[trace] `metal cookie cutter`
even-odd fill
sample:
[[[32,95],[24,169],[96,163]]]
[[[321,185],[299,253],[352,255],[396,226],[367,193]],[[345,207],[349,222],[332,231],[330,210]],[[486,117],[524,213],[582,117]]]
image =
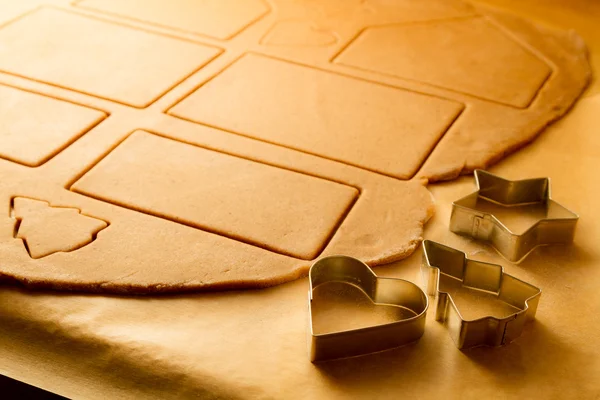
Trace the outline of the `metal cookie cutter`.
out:
[[[312,362],[360,355],[389,349],[407,344],[418,340],[424,333],[426,312],[428,307],[428,296],[422,291],[420,287],[408,281],[400,279],[378,277],[366,264],[359,260],[348,256],[329,256],[316,261],[310,269],[309,276],[310,286],[309,290],[310,358]],[[388,305],[400,307],[411,312],[412,317],[385,324],[321,334],[315,334],[313,330],[311,305],[313,297],[313,290],[318,286],[327,282],[343,282],[359,288],[377,305]]]
[[[437,305],[435,318],[447,327],[453,340],[459,349],[464,349],[483,345],[496,346],[507,344],[521,334],[525,322],[534,319],[541,293],[540,289],[505,273],[500,265],[468,259],[465,253],[444,245],[426,239],[423,243],[423,260],[421,268],[421,277],[428,295],[435,296]],[[473,320],[464,320],[452,298],[448,293],[439,290],[439,284],[440,274],[459,280],[464,287],[475,289],[496,295],[499,300],[520,310],[504,318],[497,318],[489,316]]]
[[[519,262],[536,247],[541,245],[564,244],[572,242],[577,221],[579,216],[557,203],[550,198],[550,182],[548,178],[542,178],[511,181],[502,178],[482,170],[475,170],[474,174],[478,191],[467,196],[453,203],[450,221],[450,231],[489,242],[503,257],[512,262]],[[516,234],[504,225],[497,217],[478,208],[478,202],[484,203],[487,201],[504,207],[531,206],[539,205],[543,215],[537,221],[521,234]]]

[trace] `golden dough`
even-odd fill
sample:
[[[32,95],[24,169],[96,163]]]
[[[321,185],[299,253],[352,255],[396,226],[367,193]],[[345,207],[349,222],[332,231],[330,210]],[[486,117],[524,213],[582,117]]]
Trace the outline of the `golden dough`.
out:
[[[58,0],[35,9],[0,1],[0,137],[0,202],[7,211],[0,219],[0,275],[34,287],[107,292],[142,293],[267,287],[302,277],[316,257],[339,253],[355,256],[375,266],[410,256],[422,238],[423,226],[433,213],[433,200],[425,185],[430,181],[451,179],[478,167],[484,167],[532,140],[546,125],[564,114],[585,88],[591,74],[582,41],[573,33],[555,32],[467,2],[439,0],[363,1],[260,0],[208,1],[77,0],[71,4]]]

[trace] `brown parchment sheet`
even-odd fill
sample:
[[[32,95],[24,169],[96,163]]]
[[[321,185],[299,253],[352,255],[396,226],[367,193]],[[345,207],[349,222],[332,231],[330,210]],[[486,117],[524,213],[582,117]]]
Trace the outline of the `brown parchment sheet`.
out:
[[[600,260],[597,197],[597,166],[600,159],[600,96],[595,81],[568,116],[551,127],[533,143],[490,169],[510,179],[543,176],[551,177],[553,198],[581,215],[573,246],[539,248],[517,267],[503,260],[490,247],[461,238],[447,231],[451,202],[474,190],[472,177],[428,186],[435,199],[436,214],[426,226],[423,236],[464,250],[471,257],[502,264],[507,272],[540,287],[543,292],[535,322],[528,325],[520,338],[503,348],[481,348],[458,352],[443,326],[435,321],[429,311],[425,335],[418,343],[384,353],[314,366],[307,360],[307,279],[302,279],[269,289],[161,297],[127,297],[34,292],[7,285],[0,287],[0,373],[73,398],[363,398],[396,398],[401,395],[419,398],[598,398],[600,391],[600,350],[596,343],[600,336]],[[600,44],[595,27],[600,11],[594,2],[525,1],[520,3],[492,1],[519,14],[556,27],[576,29],[586,41],[595,67]],[[379,275],[415,280],[421,256],[419,249],[409,259],[375,269]],[[24,1],[17,6],[26,10],[33,2]]]
[[[425,229],[425,237],[465,250],[470,257],[502,264],[507,272],[543,289],[536,320],[528,325],[520,338],[501,348],[478,348],[462,352],[456,349],[445,328],[434,320],[430,309],[423,338],[416,344],[379,354],[316,365],[308,362],[307,321],[307,279],[302,279],[270,289],[166,297],[132,298],[31,292],[4,286],[0,294],[0,372],[75,398],[264,398],[396,398],[400,394],[422,398],[532,398],[593,399],[600,393],[599,360],[600,262],[598,217],[596,167],[599,161],[600,95],[584,98],[566,119],[552,127],[535,143],[492,168],[492,172],[514,179],[529,176],[550,176],[554,199],[580,213],[575,242],[572,246],[538,248],[519,266],[506,262],[491,248],[457,236],[447,230],[451,201],[472,192],[475,185],[470,177],[430,187],[436,198],[436,214]],[[420,251],[404,261],[375,269],[378,274],[415,280],[421,256]]]

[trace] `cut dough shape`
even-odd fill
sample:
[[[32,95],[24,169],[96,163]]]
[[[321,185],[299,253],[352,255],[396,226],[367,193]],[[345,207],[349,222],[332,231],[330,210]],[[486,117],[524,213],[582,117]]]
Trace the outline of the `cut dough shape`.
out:
[[[81,0],[74,3],[78,6],[137,20],[224,40],[229,39],[260,18],[268,12],[269,8],[263,0],[203,0],[199,1],[181,0],[171,0],[167,1],[159,0]]]
[[[170,110],[169,114],[197,122],[205,122],[217,127],[346,163],[402,179],[408,179],[413,176],[433,147],[465,107],[459,103],[330,73],[258,55],[251,54],[243,57]],[[264,117],[273,109],[281,118]]]
[[[145,107],[183,79],[219,54],[219,49],[163,36],[153,33],[134,29],[114,23],[52,8],[42,8],[10,23],[0,29],[0,70],[48,83],[139,107]]]
[[[527,107],[553,70],[546,63],[482,16],[442,21],[368,27],[336,58],[335,62],[367,70],[423,82],[497,102],[522,108]]]
[[[51,115],[58,119],[60,99],[83,107],[65,111],[64,136],[21,135],[25,149],[0,154],[0,206],[8,210],[16,197],[46,201],[53,216],[63,206],[111,225],[95,237],[97,225],[75,230],[77,238],[65,234],[50,240],[53,230],[20,226],[6,213],[0,220],[0,276],[32,287],[122,293],[144,293],[253,288],[277,285],[305,275],[314,258],[343,253],[375,266],[408,257],[422,240],[423,225],[432,215],[433,200],[425,185],[429,182],[453,178],[496,161],[534,139],[544,127],[567,112],[587,85],[590,73],[584,45],[576,34],[553,31],[481,6],[454,0],[322,0],[241,1],[249,7],[226,9],[231,2],[162,2],[81,0],[65,8],[43,6],[18,17],[12,2],[0,0],[0,78],[4,84],[44,96],[20,118],[35,128]],[[311,46],[299,45],[298,36],[270,45],[264,42],[272,27],[291,21],[306,21],[335,34],[337,41],[310,38]],[[33,259],[16,233],[33,243]],[[101,113],[109,116],[89,130]],[[422,45],[415,48],[408,42],[416,37]],[[466,67],[472,62],[481,63],[476,71]],[[439,45],[445,39],[452,49]]]
[[[12,217],[18,221],[15,227],[15,238],[22,239],[30,256],[35,259],[41,258],[60,251],[65,252],[72,251],[91,243],[99,232],[109,225],[104,221],[84,215],[76,208],[60,207],[52,207],[46,202],[20,197],[13,198]]]
[[[380,22],[395,21],[417,21],[460,17],[475,14],[471,5],[462,1],[450,0],[445,1],[417,0],[274,0],[280,14],[292,16],[309,15],[320,22],[346,21],[350,18],[357,18],[363,21],[369,20],[373,17]]]
[[[105,113],[70,103],[5,86],[0,86],[0,157],[32,167],[39,166],[101,121],[106,117]]]
[[[280,253],[303,259],[310,260],[318,256],[358,195],[357,189],[334,182],[216,152],[147,133],[140,131],[134,133],[74,184],[70,190],[115,204],[232,238]]]

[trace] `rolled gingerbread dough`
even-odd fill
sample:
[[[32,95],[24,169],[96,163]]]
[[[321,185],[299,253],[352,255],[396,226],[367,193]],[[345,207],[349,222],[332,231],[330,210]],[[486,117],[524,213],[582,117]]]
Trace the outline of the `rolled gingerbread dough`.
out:
[[[450,179],[492,163],[534,139],[550,123],[563,115],[583,91],[591,76],[584,45],[577,34],[552,31],[490,9],[458,1],[434,0],[366,1],[257,0],[203,1],[80,0],[26,10],[1,0],[0,53],[0,202],[6,209],[0,221],[0,276],[33,287],[123,293],[142,293],[268,287],[304,276],[313,260],[324,255],[347,254],[377,265],[408,257],[421,240],[423,226],[433,213],[433,199],[425,187],[428,182]]]

